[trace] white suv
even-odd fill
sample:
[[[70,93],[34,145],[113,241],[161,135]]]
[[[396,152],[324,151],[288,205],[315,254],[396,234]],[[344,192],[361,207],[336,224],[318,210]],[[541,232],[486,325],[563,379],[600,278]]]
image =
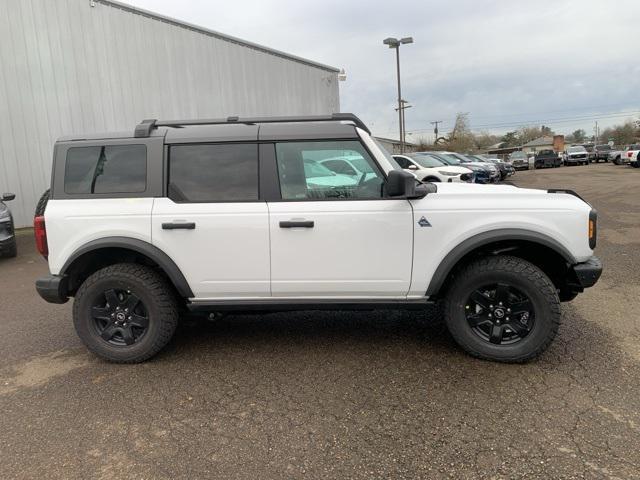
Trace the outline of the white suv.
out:
[[[470,169],[461,166],[447,165],[434,156],[422,153],[423,154],[411,154],[393,155],[393,158],[400,167],[411,172],[420,180],[424,182],[445,182],[449,183],[456,182],[466,182],[470,183],[474,181],[474,174]]]
[[[198,312],[334,309],[419,309],[442,300],[446,323],[456,341],[473,356],[505,362],[527,361],[542,352],[556,335],[560,318],[560,304],[597,282],[603,267],[593,255],[596,238],[596,211],[573,192],[457,183],[420,184],[411,174],[397,168],[392,158],[371,136],[365,124],[351,113],[330,116],[177,121],[143,121],[132,133],[81,135],[58,139],[55,145],[49,203],[40,202],[34,224],[38,250],[48,258],[50,274],[35,283],[40,296],[51,303],[63,303],[74,296],[73,321],[80,338],[93,353],[113,362],[140,362],[153,356],[172,338],[182,310]],[[328,170],[322,161],[343,156],[364,159],[358,178]]]

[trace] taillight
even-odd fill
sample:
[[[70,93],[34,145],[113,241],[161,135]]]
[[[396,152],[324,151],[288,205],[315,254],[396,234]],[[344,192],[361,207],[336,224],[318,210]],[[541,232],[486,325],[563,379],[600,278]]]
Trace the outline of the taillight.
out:
[[[43,257],[47,258],[48,254],[48,247],[47,236],[46,231],[45,220],[44,216],[38,216],[34,218],[34,233],[35,237],[36,247],[38,251]]]
[[[633,152],[632,151],[628,151],[630,152],[627,152],[627,157],[630,158],[633,156]]]

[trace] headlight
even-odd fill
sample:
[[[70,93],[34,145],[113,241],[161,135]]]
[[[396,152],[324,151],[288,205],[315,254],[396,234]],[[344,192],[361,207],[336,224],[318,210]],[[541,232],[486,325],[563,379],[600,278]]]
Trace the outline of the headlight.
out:
[[[460,174],[458,173],[447,171],[438,171],[439,174],[446,176],[457,176]]]

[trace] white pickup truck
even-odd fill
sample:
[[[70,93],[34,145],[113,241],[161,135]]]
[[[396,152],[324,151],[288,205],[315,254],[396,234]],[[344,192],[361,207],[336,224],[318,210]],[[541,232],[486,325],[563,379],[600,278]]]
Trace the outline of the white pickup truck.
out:
[[[132,363],[148,359],[165,346],[175,331],[181,310],[200,312],[332,309],[421,309],[440,301],[444,307],[444,319],[455,340],[472,356],[506,362],[527,361],[544,351],[558,331],[561,301],[568,301],[598,280],[603,266],[594,255],[598,219],[595,210],[571,190],[526,190],[515,187],[456,183],[423,184],[401,169],[375,140],[361,120],[351,113],[325,116],[172,121],[145,120],[129,133],[82,135],[60,138],[55,145],[49,202],[41,201],[34,222],[37,248],[48,259],[50,274],[35,283],[40,296],[51,303],[63,303],[74,296],[73,321],[79,337],[92,352],[110,361]],[[360,175],[337,173],[322,165],[323,160],[348,157]]]

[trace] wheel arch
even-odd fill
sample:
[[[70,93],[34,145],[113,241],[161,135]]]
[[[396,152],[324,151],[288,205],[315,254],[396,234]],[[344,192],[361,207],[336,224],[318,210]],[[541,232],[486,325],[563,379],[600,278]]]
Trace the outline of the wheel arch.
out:
[[[127,262],[145,264],[157,269],[167,277],[180,296],[184,298],[190,298],[194,296],[192,290],[182,272],[172,259],[164,252],[146,241],[125,237],[108,237],[89,242],[76,250],[67,260],[60,271],[60,275],[66,275],[69,280],[68,286],[69,294],[73,295],[87,277],[97,270],[113,264]]]
[[[443,259],[435,271],[429,284],[426,295],[431,297],[445,291],[459,267],[478,257],[503,254],[513,255],[529,261],[543,270],[551,279],[557,288],[562,288],[566,281],[566,274],[570,265],[577,263],[576,259],[569,250],[552,237],[538,232],[521,229],[499,229],[475,235],[463,241],[453,248]]]

